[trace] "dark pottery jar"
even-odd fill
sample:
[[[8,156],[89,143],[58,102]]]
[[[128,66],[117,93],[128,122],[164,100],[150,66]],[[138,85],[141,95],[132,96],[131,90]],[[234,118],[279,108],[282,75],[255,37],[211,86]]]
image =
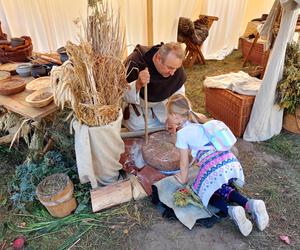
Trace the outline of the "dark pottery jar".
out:
[[[32,65],[31,71],[31,75],[35,78],[42,77],[40,76],[45,76],[49,73],[47,73],[47,68],[43,65]]]
[[[57,53],[59,53],[61,62],[63,63],[68,60],[68,55],[67,55],[65,47],[59,47],[61,48],[57,49]]]
[[[16,47],[24,45],[25,41],[25,39],[21,38],[11,38],[11,45],[12,47]]]

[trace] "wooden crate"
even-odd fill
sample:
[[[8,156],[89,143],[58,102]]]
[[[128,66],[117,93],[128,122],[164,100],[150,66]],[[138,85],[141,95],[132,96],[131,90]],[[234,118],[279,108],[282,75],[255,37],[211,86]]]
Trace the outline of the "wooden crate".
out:
[[[231,129],[235,136],[240,137],[242,136],[245,130],[247,124],[249,120],[251,112],[255,97],[251,96],[241,95],[225,89],[209,88],[205,88],[205,106],[207,111],[211,114],[213,118],[222,121]]]
[[[251,53],[249,56],[248,60],[254,64],[262,66],[266,65],[266,63],[268,59],[268,55],[266,51],[264,51],[264,44],[260,43],[256,43],[253,48]],[[239,40],[239,46],[241,50],[242,54],[244,58],[246,57],[250,49],[252,42],[253,41],[241,37]]]

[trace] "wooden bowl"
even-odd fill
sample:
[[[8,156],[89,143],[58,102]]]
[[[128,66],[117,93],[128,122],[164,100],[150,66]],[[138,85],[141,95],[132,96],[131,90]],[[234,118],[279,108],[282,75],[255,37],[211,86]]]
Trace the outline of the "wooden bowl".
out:
[[[31,105],[31,106],[39,108],[44,107],[51,103],[53,99],[53,94],[51,88],[48,87],[48,88],[39,89],[26,97],[25,101]]]
[[[11,77],[0,81],[0,94],[3,95],[11,95],[16,94],[23,91],[24,90],[26,85],[25,81],[19,78],[17,78]]]
[[[16,74],[16,70],[17,66],[21,64],[22,63],[5,63],[0,65],[0,70],[3,71],[7,71],[12,75]]]
[[[0,71],[0,80],[4,80],[10,77],[12,75],[7,71]]]
[[[30,82],[26,85],[26,89],[29,90],[37,90],[45,88],[50,87],[50,77],[42,77],[35,79]]]

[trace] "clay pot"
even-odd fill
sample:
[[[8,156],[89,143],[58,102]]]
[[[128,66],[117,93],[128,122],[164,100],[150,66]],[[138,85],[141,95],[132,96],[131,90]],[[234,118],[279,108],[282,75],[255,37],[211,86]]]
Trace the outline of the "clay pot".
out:
[[[57,49],[57,53],[59,53],[61,62],[63,63],[68,60],[68,55],[67,55],[65,47],[59,47],[61,48]]]
[[[21,64],[17,66],[16,70],[17,74],[18,74],[23,77],[26,77],[31,75],[31,71],[32,65],[31,63],[23,63],[25,64]]]
[[[17,47],[23,45],[24,45],[25,41],[25,39],[21,38],[11,38],[11,46],[13,47]]]

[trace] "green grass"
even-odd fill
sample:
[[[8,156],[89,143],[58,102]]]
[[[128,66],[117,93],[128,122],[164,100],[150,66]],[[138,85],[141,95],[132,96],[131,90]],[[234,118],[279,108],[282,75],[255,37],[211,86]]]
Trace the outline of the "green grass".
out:
[[[263,143],[265,146],[277,154],[287,159],[292,162],[296,163],[300,166],[300,136],[284,131],[283,131],[278,135],[273,137],[269,140]]]

